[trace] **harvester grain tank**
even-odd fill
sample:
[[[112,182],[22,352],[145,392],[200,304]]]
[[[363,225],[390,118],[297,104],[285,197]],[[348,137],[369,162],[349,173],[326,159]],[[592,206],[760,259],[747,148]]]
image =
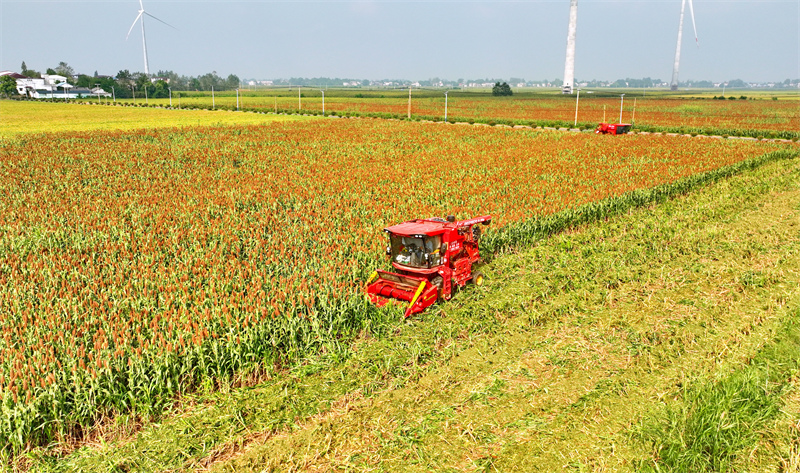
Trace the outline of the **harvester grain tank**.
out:
[[[476,265],[482,262],[478,246],[481,235],[481,225],[489,225],[492,217],[488,215],[457,222],[453,215],[446,218],[417,219],[384,228],[389,237],[389,245],[386,250],[395,272],[376,270],[368,280],[367,293],[376,305],[382,306],[392,299],[409,302],[405,313],[405,317],[421,312],[441,298],[450,299],[456,286],[464,286],[469,282],[481,286],[484,276],[476,270]]]

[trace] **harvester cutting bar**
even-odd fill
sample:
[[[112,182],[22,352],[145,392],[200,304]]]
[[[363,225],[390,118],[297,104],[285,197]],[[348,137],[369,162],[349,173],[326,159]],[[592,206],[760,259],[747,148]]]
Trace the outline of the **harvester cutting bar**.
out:
[[[371,278],[372,282],[367,286],[367,291],[373,303],[379,306],[385,305],[390,298],[410,302],[405,313],[406,318],[414,314],[421,312],[430,305],[434,304],[438,296],[438,288],[425,278],[398,274],[377,269]]]

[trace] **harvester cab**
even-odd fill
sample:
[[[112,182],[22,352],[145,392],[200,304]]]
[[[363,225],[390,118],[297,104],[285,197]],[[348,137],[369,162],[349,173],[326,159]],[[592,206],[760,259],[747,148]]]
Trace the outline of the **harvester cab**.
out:
[[[376,270],[368,280],[367,292],[375,305],[382,306],[392,299],[409,302],[404,317],[421,312],[442,297],[446,300],[452,298],[454,286],[463,286],[470,282],[480,285],[483,281],[483,275],[475,270],[475,266],[481,262],[478,245],[481,235],[480,224],[487,225],[491,222],[491,216],[484,216],[457,222],[452,215],[446,219],[436,218],[414,220],[384,228],[389,237],[389,244],[386,251],[395,272]]]
[[[627,134],[630,130],[632,125],[624,123],[611,124],[607,123],[600,123],[596,129],[594,133],[603,134],[610,134],[614,135]]]

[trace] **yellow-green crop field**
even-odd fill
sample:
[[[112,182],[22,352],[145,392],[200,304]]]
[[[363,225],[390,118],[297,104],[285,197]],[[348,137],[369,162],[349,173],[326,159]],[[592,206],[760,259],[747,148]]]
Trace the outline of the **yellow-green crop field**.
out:
[[[272,121],[297,120],[304,117],[270,115],[247,113],[234,114],[230,113],[217,113],[205,110],[168,110],[159,108],[122,107],[100,106],[91,101],[87,104],[6,101],[0,101],[0,139],[46,133],[62,132],[130,130],[145,128],[174,127],[188,127],[202,125],[213,125],[254,124]]]

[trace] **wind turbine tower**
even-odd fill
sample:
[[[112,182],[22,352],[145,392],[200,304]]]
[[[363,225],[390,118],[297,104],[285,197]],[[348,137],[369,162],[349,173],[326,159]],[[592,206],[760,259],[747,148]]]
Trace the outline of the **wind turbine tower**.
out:
[[[569,23],[567,41],[566,58],[564,78],[562,93],[567,94],[572,94],[574,90],[575,47],[577,23],[577,0],[571,0],[570,4]]]
[[[683,24],[684,20],[685,7],[687,0],[682,0],[677,44],[674,62],[673,73],[670,89],[675,92],[678,88],[678,79],[680,60],[682,37]],[[692,0],[688,0],[690,12],[695,35],[695,40],[699,48],[699,43],[697,33],[693,8]]]
[[[149,75],[149,67],[145,33],[144,16],[146,15],[174,29],[175,27],[152,15],[144,10],[142,0],[139,0],[140,8],[136,18],[132,24],[126,37],[126,41],[131,33],[137,21],[140,21],[141,27],[143,46],[144,64],[144,71],[145,75]]]

